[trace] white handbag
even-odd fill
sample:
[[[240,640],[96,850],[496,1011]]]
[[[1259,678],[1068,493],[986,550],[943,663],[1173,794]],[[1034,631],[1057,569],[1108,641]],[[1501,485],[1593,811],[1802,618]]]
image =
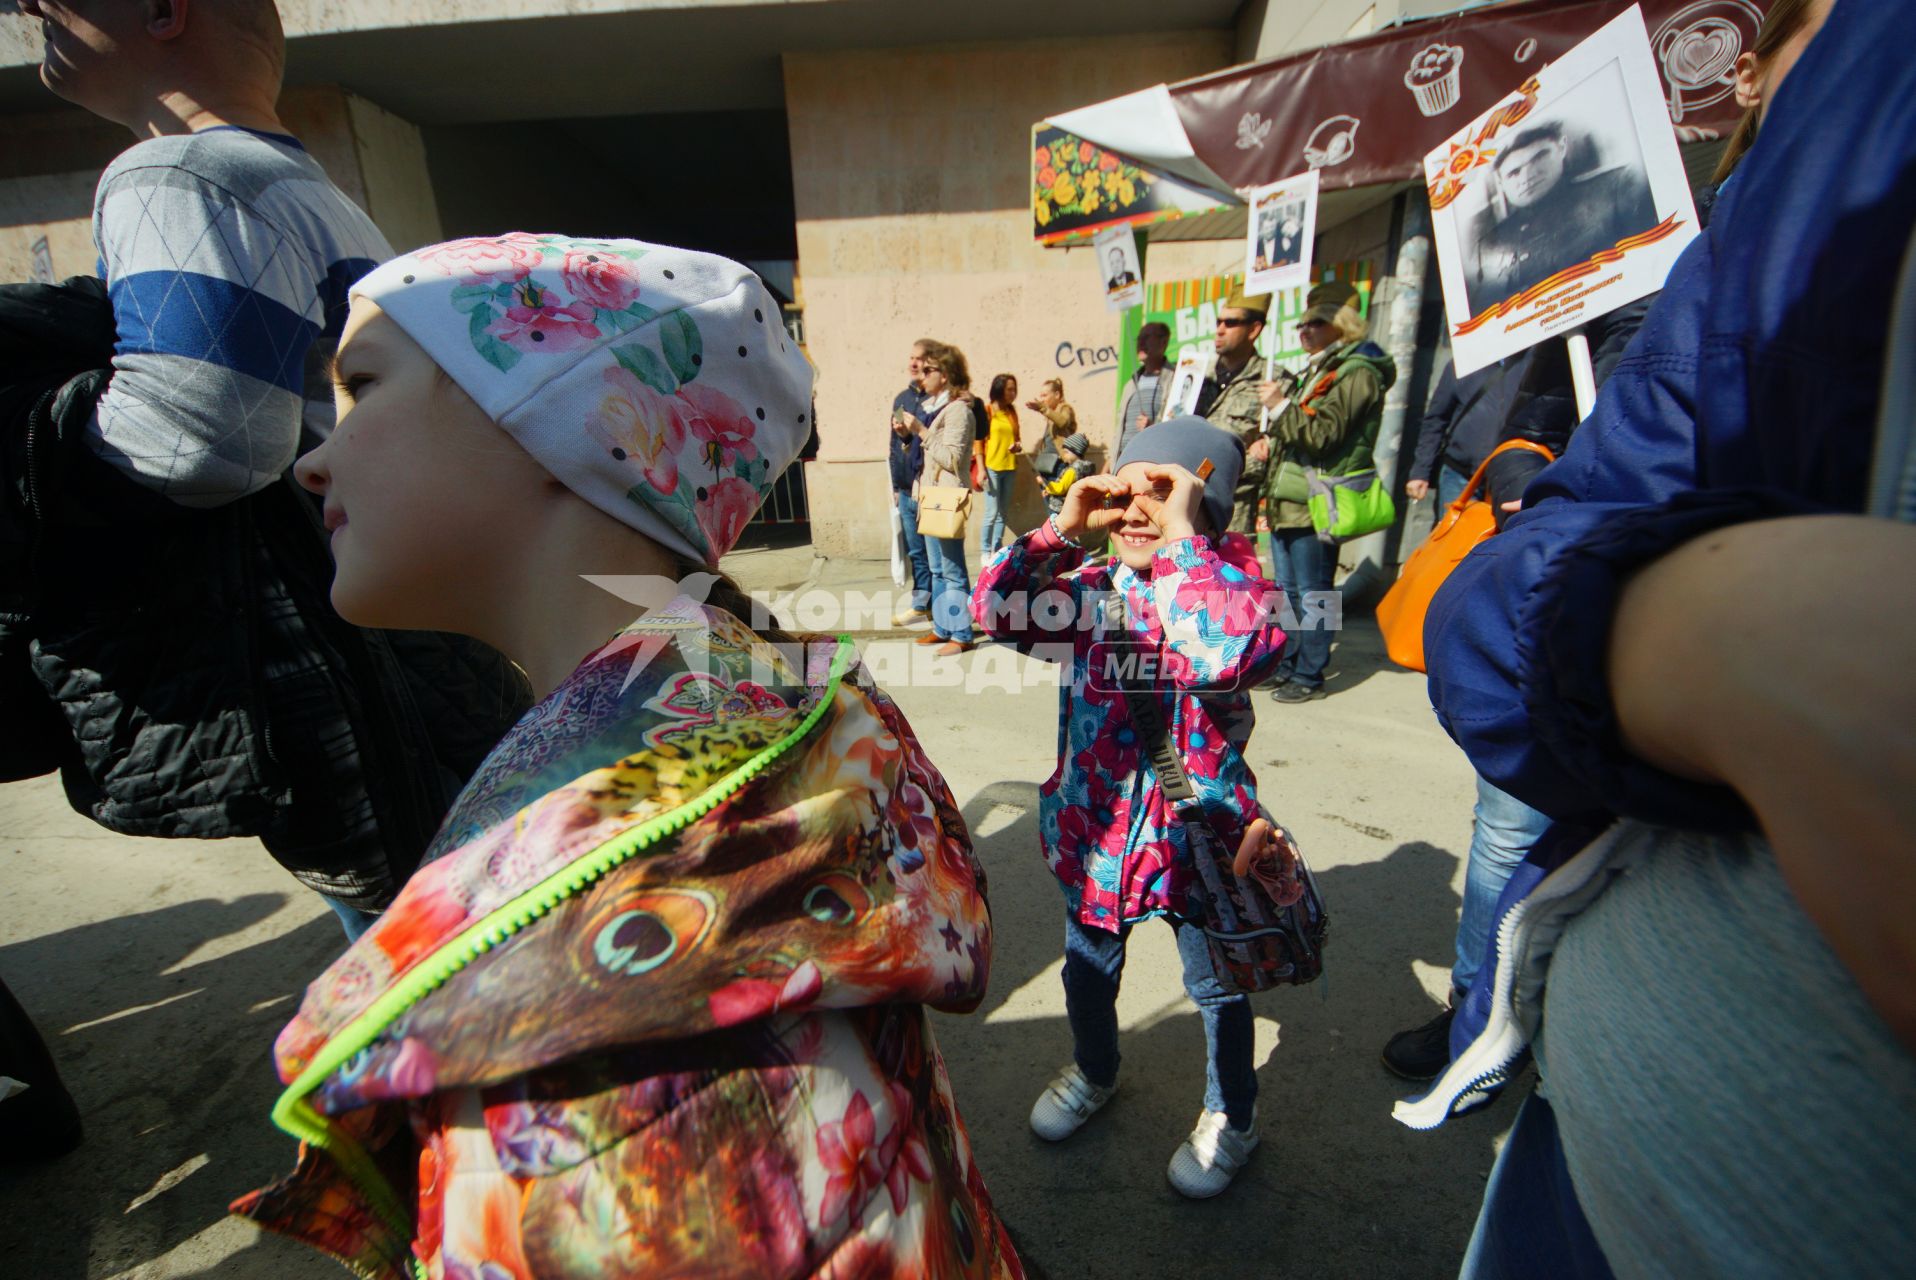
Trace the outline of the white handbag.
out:
[[[902,517],[895,501],[890,510],[889,524],[890,534],[890,574],[894,585],[901,588],[910,585],[911,580]]]

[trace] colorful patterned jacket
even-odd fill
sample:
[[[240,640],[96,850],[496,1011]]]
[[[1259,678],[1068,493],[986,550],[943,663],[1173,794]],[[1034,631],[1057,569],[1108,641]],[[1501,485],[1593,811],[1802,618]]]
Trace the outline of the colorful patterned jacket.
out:
[[[893,703],[867,683],[847,642],[810,644],[804,657],[772,650],[729,615],[682,599],[631,626],[520,721],[458,799],[426,864],[376,925],[315,982],[275,1048],[286,1090],[274,1120],[305,1141],[292,1176],[239,1202],[235,1210],[328,1252],[362,1277],[485,1280],[652,1276],[1012,1278],[1023,1274],[971,1157],[926,1009],[971,1010],[984,993],[991,939],[982,872],[948,790]]]
[[[1184,829],[1165,797],[1104,660],[1124,650],[1153,666],[1131,670],[1138,683],[1151,683],[1212,831],[1233,850],[1259,809],[1254,776],[1242,753],[1255,721],[1248,690],[1274,665],[1286,640],[1275,621],[1281,592],[1261,577],[1252,545],[1240,536],[1186,538],[1158,550],[1148,579],[1114,559],[1086,564],[1084,551],[1059,539],[1047,523],[1004,548],[983,570],[973,596],[973,616],[988,633],[1034,656],[1070,665],[1061,692],[1058,767],[1040,789],[1040,836],[1045,857],[1083,923],[1116,932],[1122,923],[1165,913],[1184,915],[1192,869]]]

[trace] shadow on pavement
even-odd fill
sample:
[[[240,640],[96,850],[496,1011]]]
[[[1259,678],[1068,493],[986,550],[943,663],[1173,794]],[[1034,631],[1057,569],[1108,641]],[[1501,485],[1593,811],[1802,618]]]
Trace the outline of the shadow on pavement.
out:
[[[342,949],[341,931],[329,914],[287,933],[195,962],[193,952],[261,922],[288,903],[284,894],[262,892],[227,902],[203,898],[0,947],[0,971],[40,1028],[82,1113],[87,1136],[77,1151],[49,1165],[0,1171],[0,1272],[40,1280],[109,1276],[159,1257],[226,1216],[229,1200],[290,1171],[296,1146],[270,1124],[269,1111],[280,1088],[270,1059],[273,1039],[295,1009],[306,982]]]
[[[1338,633],[1326,674],[1325,687],[1330,697],[1350,691],[1380,672],[1402,670],[1388,658],[1374,617],[1347,615],[1344,628]]]
[[[996,941],[990,993],[974,1015],[938,1018],[938,1034],[986,1182],[1037,1277],[1173,1276],[1198,1280],[1277,1276],[1446,1278],[1455,1274],[1493,1156],[1493,1141],[1514,1115],[1515,1097],[1431,1134],[1415,1134],[1390,1120],[1390,1103],[1410,1090],[1377,1064],[1383,1040],[1435,1012],[1411,962],[1447,968],[1457,913],[1456,854],[1426,842],[1401,842],[1384,858],[1317,869],[1332,921],[1326,975],[1316,985],[1257,996],[1262,1147],[1232,1189],[1214,1202],[1184,1202],[1166,1183],[1163,1168],[1199,1113],[1204,1077],[1202,1024],[1181,990],[1168,930],[1148,923],[1134,933],[1123,1001],[1125,1065],[1119,1097],[1067,1144],[1043,1144],[1026,1127],[1031,1101],[1071,1050],[1056,988],[1064,901],[1038,850],[1036,784],[1007,780],[984,787],[963,808],[988,875]],[[0,970],[41,1027],[84,1114],[90,1138],[74,1155],[42,1168],[0,1174],[0,1273],[42,1280],[100,1279],[161,1258],[223,1217],[229,1200],[290,1170],[294,1147],[266,1118],[278,1089],[269,1049],[308,980],[341,950],[338,926],[327,916],[258,943],[233,939],[286,906],[287,894],[261,893],[231,901],[196,900],[0,947]],[[337,1273],[325,1260],[262,1241],[197,1274],[280,1280]]]
[[[1063,899],[1038,850],[1036,785],[1006,781],[984,788],[964,810],[987,870],[996,942],[990,994],[977,1014],[939,1018],[939,1037],[987,1186],[1029,1260],[1053,1278],[1155,1275],[1232,1280],[1271,1276],[1454,1277],[1494,1158],[1493,1142],[1514,1117],[1514,1096],[1434,1133],[1416,1134],[1390,1119],[1392,1101],[1417,1090],[1386,1073],[1377,1057],[1386,1038],[1436,1012],[1411,966],[1412,959],[1447,969],[1457,917],[1456,854],[1423,842],[1403,843],[1381,860],[1318,870],[1331,921],[1325,976],[1313,985],[1253,996],[1258,1027],[1261,1148],[1230,1190],[1213,1202],[1186,1202],[1167,1183],[1164,1168],[1201,1111],[1205,1047],[1199,1014],[1183,995],[1168,930],[1148,922],[1133,932],[1120,1012],[1149,1010],[1123,1037],[1124,1065],[1119,1095],[1067,1143],[1045,1144],[1027,1128],[1029,1105],[1071,1051],[1063,1016],[1011,1016],[1031,1005],[1016,994],[1031,981],[1053,984],[1062,950]]]

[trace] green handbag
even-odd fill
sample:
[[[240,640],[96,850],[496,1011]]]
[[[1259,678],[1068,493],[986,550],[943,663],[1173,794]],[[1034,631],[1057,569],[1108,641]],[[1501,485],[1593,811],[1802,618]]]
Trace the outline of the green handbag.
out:
[[[1339,542],[1388,528],[1395,520],[1395,507],[1388,488],[1374,469],[1343,475],[1327,476],[1313,469],[1306,469],[1309,490],[1307,503],[1313,526],[1321,540]]]
[[[1279,464],[1268,487],[1268,494],[1273,500],[1302,504],[1308,501],[1310,492],[1309,481],[1305,468],[1290,458],[1285,458]]]

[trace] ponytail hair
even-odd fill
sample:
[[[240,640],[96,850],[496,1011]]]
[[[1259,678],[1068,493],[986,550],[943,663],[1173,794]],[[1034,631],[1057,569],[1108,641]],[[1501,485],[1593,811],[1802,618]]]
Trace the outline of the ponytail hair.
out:
[[[709,575],[717,578],[707,590],[703,602],[707,606],[731,614],[752,629],[762,639],[771,644],[795,644],[807,639],[821,638],[801,636],[786,629],[783,623],[761,603],[755,600],[729,575],[693,557],[681,554],[675,557],[673,570],[681,583],[697,575]]]
[[[1757,130],[1758,108],[1753,107],[1746,110],[1731,133],[1726,146],[1712,175],[1712,182],[1719,184],[1727,180],[1754,142]]]
[[[1772,0],[1748,51],[1760,64],[1768,62],[1778,50],[1798,33],[1808,20],[1811,0]],[[1712,181],[1720,184],[1730,176],[1755,141],[1761,104],[1746,110],[1730,137],[1712,176]]]
[[[760,641],[778,650],[802,683],[808,678],[811,658],[823,645],[827,651],[836,651],[840,637],[831,633],[791,631],[762,603],[753,598],[729,575],[690,556],[675,556],[673,571],[682,582],[694,575],[713,575],[716,579],[707,590],[703,603],[706,607],[730,614],[750,629]]]

